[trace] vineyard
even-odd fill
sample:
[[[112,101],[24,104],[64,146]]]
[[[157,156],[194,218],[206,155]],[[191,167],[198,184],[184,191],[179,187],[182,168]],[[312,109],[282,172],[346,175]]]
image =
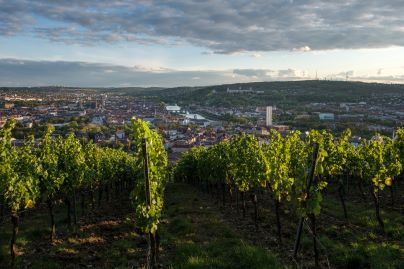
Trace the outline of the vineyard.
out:
[[[195,147],[183,154],[170,173],[162,138],[143,121],[133,118],[132,123],[133,152],[99,146],[91,142],[85,144],[72,134],[65,138],[54,136],[51,126],[39,142],[32,137],[27,138],[21,147],[13,146],[11,135],[15,122],[10,119],[0,131],[0,229],[10,228],[9,259],[0,256],[1,269],[8,262],[13,268],[22,265],[17,245],[20,224],[32,225],[33,232],[41,228],[34,216],[43,217],[44,211],[48,215],[47,242],[40,247],[52,253],[51,247],[60,245],[61,238],[72,234],[67,243],[92,240],[100,249],[101,236],[111,239],[111,250],[106,245],[103,256],[98,255],[98,260],[107,259],[108,251],[114,252],[114,243],[128,256],[127,264],[104,264],[98,268],[118,267],[127,268],[244,268],[249,265],[253,268],[278,268],[283,264],[287,267],[343,268],[375,267],[401,268],[403,255],[402,183],[404,156],[404,129],[398,129],[394,138],[376,135],[370,140],[364,140],[357,146],[351,145],[349,129],[337,137],[326,131],[313,131],[303,134],[295,130],[284,136],[273,130],[266,139],[259,140],[254,136],[243,134],[235,135],[210,147]],[[97,254],[94,247],[81,250],[84,254],[77,262]],[[113,223],[107,230],[94,230],[96,220],[103,226]],[[145,241],[134,242],[129,236],[141,234]],[[67,230],[58,231],[60,222],[65,223]],[[140,260],[134,265],[128,257],[139,251],[132,259]],[[90,267],[84,264],[76,266],[67,264],[67,268]],[[89,240],[81,238],[83,231],[88,231]],[[115,260],[124,259],[122,255],[114,254]],[[368,250],[360,245],[372,242]],[[381,260],[372,261],[373,256],[381,255]],[[118,237],[113,231],[121,231]]]
[[[274,225],[276,229],[276,239],[271,242],[286,252],[285,259],[293,260],[299,267],[306,257],[313,257],[313,267],[331,267],[326,248],[319,239],[317,220],[321,214],[323,204],[331,205],[326,199],[334,198],[333,210],[343,212],[343,221],[329,218],[327,225],[350,225],[362,232],[363,237],[367,237],[366,226],[352,224],[350,220],[358,223],[357,216],[351,216],[347,205],[347,191],[356,187],[355,195],[365,201],[369,201],[365,193],[369,194],[373,207],[373,219],[377,222],[376,233],[372,236],[387,247],[390,242],[398,261],[388,268],[402,267],[403,250],[401,245],[403,237],[403,225],[402,218],[397,218],[397,224],[388,216],[388,226],[382,216],[381,199],[388,200],[390,215],[402,213],[402,194],[394,195],[401,185],[404,156],[404,129],[398,129],[395,139],[378,135],[370,140],[364,140],[356,147],[349,143],[350,131],[346,130],[341,136],[335,137],[329,132],[312,130],[303,137],[299,131],[289,133],[286,137],[282,137],[278,132],[272,131],[268,140],[260,141],[253,136],[244,134],[236,135],[209,148],[197,147],[185,153],[174,169],[175,180],[189,183],[212,196],[228,215],[241,211],[242,217],[246,219],[247,203],[252,210],[251,216],[255,227],[249,232],[260,234],[261,226],[268,224],[258,222],[266,216],[260,216],[259,212],[275,212]],[[366,259],[367,254],[363,252],[363,257],[355,257],[350,261],[343,261],[343,267],[368,267]],[[305,252],[299,257],[302,234],[306,230],[311,238],[312,253]],[[232,222],[239,227],[243,221],[236,220]],[[291,219],[297,232],[291,232]],[[351,245],[347,242],[346,247],[355,249],[355,244]],[[389,196],[383,195],[386,189],[389,189]],[[387,238],[391,238],[388,244],[382,241]],[[285,226],[281,216],[287,217]],[[341,207],[334,207],[337,200]],[[255,242],[260,240],[253,236]],[[395,198],[400,205],[396,206]],[[284,225],[288,230],[283,232]]]
[[[19,219],[27,210],[32,209],[41,204],[46,203],[49,214],[49,238],[51,242],[56,241],[56,230],[54,206],[62,201],[65,205],[68,225],[71,231],[77,226],[78,200],[81,196],[81,212],[83,212],[87,201],[91,206],[93,211],[96,205],[100,206],[104,195],[109,202],[113,192],[118,196],[125,196],[129,197],[135,212],[137,229],[148,235],[149,246],[147,250],[148,264],[152,264],[156,258],[159,218],[163,204],[164,187],[167,179],[167,156],[160,136],[149,128],[146,123],[138,119],[132,119],[134,154],[130,154],[120,149],[102,148],[90,142],[84,145],[72,134],[65,138],[60,137],[52,138],[53,128],[50,126],[38,146],[33,137],[27,138],[23,147],[17,147],[12,144],[11,132],[15,124],[14,120],[9,120],[1,131],[0,136],[0,184],[1,224],[9,214],[12,225],[12,237],[10,243],[11,266],[14,267],[17,254],[16,243],[19,226]]]

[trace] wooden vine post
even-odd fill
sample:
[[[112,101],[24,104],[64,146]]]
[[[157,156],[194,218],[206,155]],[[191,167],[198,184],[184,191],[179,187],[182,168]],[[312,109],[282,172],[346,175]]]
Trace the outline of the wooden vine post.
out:
[[[46,200],[49,211],[51,223],[51,229],[50,238],[51,242],[53,242],[55,238],[56,234],[56,229],[54,217],[53,206],[53,202],[51,198],[50,198]]]
[[[5,217],[5,206],[4,202],[5,203],[3,195],[0,194],[0,222],[4,221],[3,220],[4,215]]]
[[[315,143],[314,146],[313,158],[312,159],[311,168],[308,180],[306,192],[307,194],[307,201],[309,198],[310,192],[310,188],[312,184],[314,179],[315,169],[316,166],[319,149],[319,144]],[[300,242],[302,231],[304,219],[304,217],[301,217],[298,225],[295,242],[294,249],[294,253],[293,257],[296,258],[300,244]],[[314,239],[314,244],[316,263],[316,267],[318,267],[318,255],[317,251],[315,238]],[[316,225],[315,224],[315,219],[313,223],[314,214],[312,217],[311,215],[312,224]],[[313,230],[313,237],[315,237],[315,230],[314,232]]]
[[[11,220],[13,229],[12,230],[12,237],[10,243],[11,264],[11,267],[14,268],[15,264],[15,260],[17,255],[16,246],[16,242],[19,226],[19,217],[18,212],[14,211],[13,211],[11,215]]]
[[[256,191],[255,189],[254,193],[251,198],[252,198],[252,200],[254,207],[254,217],[255,229],[258,230],[258,213],[257,200],[257,196]]]

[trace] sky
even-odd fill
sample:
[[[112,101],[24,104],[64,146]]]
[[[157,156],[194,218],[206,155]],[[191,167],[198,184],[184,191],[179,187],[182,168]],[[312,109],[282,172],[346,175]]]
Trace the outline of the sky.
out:
[[[196,86],[257,81],[323,79],[393,83],[404,83],[404,0],[350,0],[326,1],[304,0],[121,0],[0,0],[0,86],[37,86],[54,85],[83,87],[176,86]]]

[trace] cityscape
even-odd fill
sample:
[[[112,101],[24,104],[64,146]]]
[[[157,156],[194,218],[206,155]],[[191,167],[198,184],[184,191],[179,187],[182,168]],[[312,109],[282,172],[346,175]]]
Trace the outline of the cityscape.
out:
[[[83,268],[156,269],[385,269],[404,269],[404,1],[240,0],[69,0],[0,0],[0,269],[79,269]]]
[[[399,93],[386,92],[382,97],[364,96],[354,102],[335,101],[317,102],[303,102],[292,107],[285,106],[283,101],[270,103],[266,106],[245,103],[238,106],[218,106],[183,100],[179,97],[171,103],[166,103],[164,97],[141,96],[141,93],[131,94],[118,88],[114,89],[99,89],[46,87],[33,89],[27,88],[4,88],[0,95],[0,128],[11,118],[17,119],[17,127],[14,131],[14,143],[22,145],[25,137],[32,133],[39,139],[47,124],[52,124],[56,129],[56,133],[66,136],[73,131],[76,136],[102,144],[119,144],[127,147],[129,139],[128,126],[132,117],[138,117],[149,123],[151,127],[163,135],[166,149],[173,153],[182,152],[194,146],[209,146],[240,132],[252,134],[263,139],[269,134],[269,129],[274,129],[284,134],[292,130],[308,131],[312,128],[322,128],[340,132],[346,128],[351,128],[354,133],[352,140],[358,142],[362,137],[367,138],[375,133],[382,133],[393,137],[396,127],[404,127],[404,96]],[[227,87],[225,92],[219,95],[221,88],[209,87],[208,91],[219,98],[246,96],[264,96],[265,90],[254,91],[251,86],[244,90],[242,86],[237,87],[233,85]],[[171,89],[161,89],[155,93],[163,93]],[[397,85],[398,89],[403,90],[404,86]],[[176,104],[183,103],[182,107]]]

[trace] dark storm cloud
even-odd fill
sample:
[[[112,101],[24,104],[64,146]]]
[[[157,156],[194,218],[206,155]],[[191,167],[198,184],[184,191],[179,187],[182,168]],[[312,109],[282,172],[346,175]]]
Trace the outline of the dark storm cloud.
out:
[[[91,1],[65,0],[44,0],[40,1],[16,0],[10,1],[0,0],[0,35],[10,35],[25,31],[49,40],[70,43],[92,44],[99,42],[116,42],[165,43],[188,42],[192,44],[205,47],[216,53],[229,53],[241,51],[312,50],[383,47],[395,45],[404,46],[404,4],[402,0],[381,1],[377,0],[318,1],[310,0],[258,0],[254,1],[240,0],[215,1],[183,0],[117,1],[95,0]],[[53,23],[40,23],[41,19],[49,20]]]

